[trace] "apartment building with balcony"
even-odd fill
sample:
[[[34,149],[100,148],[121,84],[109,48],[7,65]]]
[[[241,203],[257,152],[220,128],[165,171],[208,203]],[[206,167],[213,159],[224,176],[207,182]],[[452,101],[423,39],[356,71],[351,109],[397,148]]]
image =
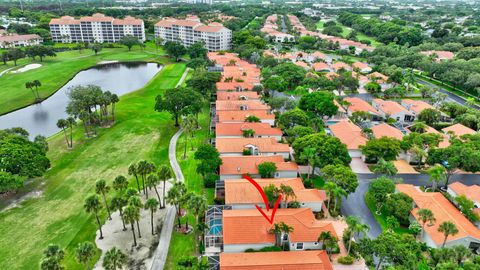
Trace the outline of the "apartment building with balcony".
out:
[[[199,42],[203,43],[206,49],[211,52],[214,51],[227,50],[231,49],[232,31],[219,23],[212,23],[208,25],[203,24],[197,18],[188,18],[183,20],[172,18],[165,18],[155,24],[155,37],[159,37],[166,41],[180,42],[187,47],[195,43]]]
[[[70,16],[64,16],[60,18],[54,18],[49,23],[51,35],[54,42],[68,43],[87,42],[97,42],[101,43],[108,42],[118,42],[125,36],[130,35],[136,37],[141,41],[145,41],[145,30],[143,20],[128,16],[123,19],[117,19],[97,13],[90,16],[77,19]]]

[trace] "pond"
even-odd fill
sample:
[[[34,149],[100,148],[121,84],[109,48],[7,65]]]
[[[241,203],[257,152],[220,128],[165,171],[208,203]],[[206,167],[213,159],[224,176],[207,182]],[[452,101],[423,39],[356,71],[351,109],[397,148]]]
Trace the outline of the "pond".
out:
[[[65,110],[69,100],[67,95],[69,88],[80,85],[96,85],[102,88],[103,91],[109,91],[119,96],[133,91],[142,87],[156,74],[162,69],[162,66],[156,63],[133,62],[135,63],[112,63],[99,65],[80,72],[65,85],[49,98],[38,104],[34,104],[19,110],[0,116],[0,129],[4,129],[14,127],[21,127],[29,132],[31,139],[37,135],[50,136],[58,132],[59,130],[56,125],[58,119],[67,117]],[[18,87],[24,87],[23,85]]]

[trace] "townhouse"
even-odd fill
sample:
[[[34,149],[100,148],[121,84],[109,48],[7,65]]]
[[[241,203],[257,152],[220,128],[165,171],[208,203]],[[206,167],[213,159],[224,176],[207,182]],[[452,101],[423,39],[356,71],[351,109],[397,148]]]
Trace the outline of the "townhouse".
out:
[[[352,64],[352,66],[354,70],[358,70],[361,73],[365,73],[363,74],[369,73],[373,70],[372,69],[367,63],[360,62],[356,62]]]
[[[316,189],[306,189],[304,186],[301,178],[276,178],[274,179],[253,179],[263,188],[272,185],[279,188],[283,185],[291,187],[294,193],[293,197],[286,198],[286,203],[295,202],[299,202],[301,208],[309,208],[314,212],[321,212],[323,204],[327,197],[325,191]],[[262,209],[266,207],[261,195],[257,191],[255,187],[247,179],[233,179],[231,180],[225,181],[225,204],[232,206],[232,209],[255,209],[258,204]],[[286,208],[285,202],[282,201],[280,208]]]
[[[96,13],[91,16],[83,17],[76,19],[70,16],[64,16],[60,18],[54,18],[49,22],[51,36],[54,42],[68,43],[89,42],[97,42],[101,43],[106,42],[118,42],[125,36],[130,35],[136,37],[142,42],[146,40],[143,20],[128,16],[123,19],[116,19],[112,17],[106,16],[104,14]]]
[[[367,77],[371,80],[377,83],[381,86],[381,90],[384,91],[387,89],[392,87],[392,85],[393,84],[389,83],[389,77],[385,75],[378,72],[374,72],[367,75]]]
[[[244,123],[217,123],[215,128],[216,138],[242,138],[246,137],[261,138],[273,138],[278,141],[281,141],[283,133],[280,128],[273,127],[266,123],[254,123],[246,122]]]
[[[270,107],[262,102],[263,101],[255,100],[217,100],[215,106],[216,104],[216,110],[217,112],[224,111],[259,111],[268,112],[270,111]]]
[[[243,209],[239,210],[223,210],[222,224],[223,228],[223,252],[228,253],[244,252],[248,249],[259,249],[274,246],[276,235],[270,232],[272,226],[257,209]],[[324,221],[320,221],[316,219],[311,209],[307,208],[290,208],[286,209],[277,209],[275,217],[275,223],[283,222],[294,228],[293,232],[287,234],[281,233],[280,239],[281,241],[280,246],[287,245],[290,247],[290,252],[301,250],[320,250],[322,245],[318,240],[319,235],[323,232],[329,232],[334,236],[338,237],[332,222]]]
[[[362,152],[360,147],[366,144],[368,140],[361,128],[354,124],[350,120],[345,120],[328,126],[331,134],[339,139],[342,143],[346,145],[348,151],[350,156],[354,158],[362,157]]]
[[[249,91],[239,92],[219,91],[221,92],[217,92],[217,100],[260,100],[260,96],[255,92]]]
[[[267,123],[272,126],[274,125],[275,121],[275,115],[266,111],[261,110],[255,111],[246,110],[244,111],[217,111],[214,120],[217,123],[242,123],[246,121],[250,117],[255,117],[259,119],[261,123]]]
[[[448,187],[447,192],[454,199],[459,196],[464,196],[468,199],[474,203],[474,207],[473,212],[478,215],[480,216],[480,186],[478,185],[474,185],[468,186],[460,182],[455,182],[447,186]],[[479,228],[480,228],[480,221],[478,221],[474,224]]]
[[[259,178],[258,165],[266,162],[270,162],[275,163],[277,170],[274,175],[275,178],[294,178],[298,176],[298,166],[295,162],[285,161],[283,156],[279,155],[272,155],[270,156],[221,156],[222,164],[219,169],[220,180],[233,179],[241,179],[243,175],[248,174],[254,178]]]
[[[348,71],[352,71],[352,67],[349,65],[343,62],[339,62],[341,61],[337,62],[336,62],[333,64],[331,66],[333,70],[333,71],[338,72],[343,69],[343,70]]]
[[[42,41],[43,43],[43,38],[36,34],[28,34],[24,35],[12,34],[8,34],[5,32],[4,34],[0,34],[0,48],[4,48],[23,47],[37,45],[41,44]]]
[[[167,17],[156,23],[154,27],[155,33],[155,37],[161,38],[165,41],[179,42],[187,47],[198,42],[203,43],[206,49],[210,52],[231,49],[232,31],[219,23],[212,23],[208,25],[201,23],[199,19],[191,17],[184,20]]]
[[[245,155],[250,156],[267,155],[281,155],[285,159],[290,158],[290,148],[288,144],[279,143],[275,138],[218,138],[215,143],[216,147],[219,152],[221,156],[238,156]]]
[[[413,122],[415,119],[415,115],[398,103],[394,101],[378,99],[373,99],[372,105],[375,109],[379,111],[380,115],[385,119],[392,118],[399,122]]]
[[[418,211],[421,209],[429,209],[433,214],[436,220],[424,226],[424,232],[421,236],[424,243],[428,246],[434,248],[442,247],[445,237],[442,232],[438,231],[440,224],[447,221],[455,224],[458,230],[458,233],[454,235],[449,235],[445,244],[446,247],[451,247],[457,245],[462,245],[477,251],[480,247],[480,230],[473,224],[449,201],[440,192],[423,192],[418,187],[408,184],[397,184],[395,189],[399,192],[403,192],[412,198],[414,203],[414,208],[411,212],[410,221],[417,220],[421,225],[422,223],[418,215]]]
[[[474,134],[478,133],[474,130],[459,123],[458,123],[442,129],[442,133],[443,132],[450,137],[450,133],[451,134],[455,136],[460,137],[464,135],[470,134]]]
[[[333,270],[333,267],[326,252],[317,250],[315,251],[306,251],[290,252],[286,251],[280,252],[269,252],[247,253],[221,253],[219,259],[219,264],[220,270],[241,270],[250,269],[261,270],[284,269],[309,270],[313,269],[318,270]]]
[[[274,14],[267,17],[263,26],[261,29],[261,31],[271,38],[276,42],[291,42],[295,40],[295,36],[286,33],[280,32],[278,29],[277,21],[278,19],[278,14]]]
[[[371,129],[373,137],[378,139],[382,137],[387,137],[396,139],[401,141],[403,138],[404,134],[398,129],[386,123],[382,123],[371,127]]]
[[[347,115],[351,117],[354,112],[366,112],[370,114],[373,120],[377,120],[382,118],[381,117],[379,111],[376,109],[366,101],[360,98],[356,97],[345,97],[343,100],[347,102],[350,105],[346,106],[347,108]]]

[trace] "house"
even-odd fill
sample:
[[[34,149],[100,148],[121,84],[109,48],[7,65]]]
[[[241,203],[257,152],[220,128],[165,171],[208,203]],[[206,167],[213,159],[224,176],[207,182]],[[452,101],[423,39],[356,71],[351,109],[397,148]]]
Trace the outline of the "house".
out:
[[[215,143],[216,147],[219,152],[221,156],[240,156],[245,155],[258,156],[281,155],[284,159],[288,159],[290,156],[290,148],[288,144],[279,143],[275,138],[218,138]]]
[[[250,136],[256,138],[274,138],[278,141],[280,141],[283,134],[280,128],[276,128],[272,127],[267,123],[254,123],[246,122],[244,123],[217,123],[215,128],[216,138],[241,138],[246,137],[246,132],[251,130],[254,134],[247,134]]]
[[[362,157],[362,152],[360,147],[366,144],[368,140],[360,128],[348,120],[344,120],[346,121],[341,121],[335,124],[330,125],[329,128],[333,136],[337,137],[342,143],[346,145],[348,150],[349,154],[352,158],[357,157]]]
[[[302,61],[298,61],[294,62],[294,64],[305,69],[305,70],[309,70],[310,68],[310,67],[306,62]]]
[[[438,147],[441,148],[445,148],[449,146],[450,145],[449,138],[446,134],[443,134],[441,133],[435,129],[427,125],[425,131],[425,133],[429,133],[438,134],[442,136],[443,138],[443,140],[439,143]],[[412,132],[410,129],[410,127],[407,127],[406,130],[408,132]]]
[[[319,212],[322,210],[322,206],[327,197],[325,191],[316,189],[306,189],[304,186],[301,178],[275,178],[273,179],[253,179],[263,188],[272,185],[276,186],[278,188],[282,185],[290,186],[293,189],[295,196],[291,198],[288,198],[288,202],[298,201],[301,208],[309,208],[315,212]],[[247,179],[239,179],[233,180],[225,181],[225,204],[232,206],[232,209],[255,209],[257,205],[265,209],[265,205],[261,195],[257,191],[254,185],[252,185]],[[283,204],[281,207],[284,208]]]
[[[225,253],[234,253],[243,252],[250,248],[257,250],[266,247],[270,247],[275,245],[275,235],[269,232],[273,226],[263,216],[257,209],[244,209],[240,210],[224,210],[222,222],[223,226],[223,249]],[[322,245],[318,242],[318,238],[321,233],[329,231],[332,235],[337,237],[337,234],[331,222],[316,220],[312,210],[305,208],[289,208],[287,209],[277,209],[275,216],[275,223],[283,222],[294,228],[292,233],[286,234],[282,234],[280,238],[282,245],[289,245],[290,252],[300,250],[320,250]]]
[[[328,56],[321,52],[317,51],[314,52],[308,55],[306,60],[311,63],[316,62],[314,61],[322,60],[327,62],[327,63],[331,61],[332,60],[331,57]]]
[[[437,61],[441,61],[450,60],[454,58],[454,53],[453,53],[449,51],[437,51],[432,50],[428,51],[421,51],[420,53],[427,56],[435,56],[435,58]]]
[[[336,77],[339,77],[339,74],[335,72],[327,72],[325,75],[326,78],[330,80],[332,80]]]
[[[347,71],[352,71],[352,67],[349,65],[343,62],[337,62],[331,65],[331,66],[334,71],[337,72],[342,69],[346,70]]]
[[[445,244],[446,247],[451,247],[457,245],[462,245],[477,251],[480,247],[480,230],[473,225],[452,203],[439,192],[423,192],[418,187],[408,184],[397,184],[395,189],[399,192],[403,192],[412,198],[414,203],[414,208],[411,212],[411,220],[417,220],[421,225],[422,223],[418,215],[418,211],[421,209],[428,209],[433,212],[433,214],[436,220],[432,223],[429,223],[424,226],[425,233],[421,236],[426,245],[433,248],[442,247],[445,237],[442,233],[438,231],[440,224],[447,221],[454,223],[458,229],[458,233],[454,235],[449,235]]]
[[[253,116],[259,118],[261,123],[267,123],[273,126],[275,122],[275,115],[263,110],[254,111],[250,110],[244,111],[220,111],[216,112],[216,121],[222,123],[239,123],[239,122],[243,123],[248,117]]]
[[[291,252],[287,251],[277,252],[229,253],[220,253],[220,270],[244,270],[248,269],[263,270],[310,270],[334,270],[326,252],[316,250],[314,251],[305,251]]]
[[[434,107],[426,102],[421,100],[403,99],[400,104],[408,110],[416,117],[424,110],[427,109],[435,109]]]
[[[316,62],[312,64],[312,66],[313,70],[317,72],[332,72],[333,70],[328,64],[321,62]]]
[[[478,185],[474,185],[468,186],[460,182],[455,182],[447,186],[448,187],[447,192],[453,197],[455,197],[463,195],[469,199],[470,200],[474,202],[475,206],[476,209],[480,208],[480,186]]]
[[[382,137],[388,137],[397,139],[401,141],[404,135],[400,130],[386,123],[381,123],[381,124],[371,127],[372,132],[374,137],[378,139]]]
[[[369,73],[367,77],[374,82],[378,83],[381,87],[382,91],[384,91],[392,86],[389,82],[389,77],[385,75],[378,72]]]
[[[275,178],[293,178],[297,177],[298,173],[298,165],[294,162],[285,162],[283,156],[277,155],[271,156],[225,156],[221,157],[222,161],[222,164],[219,169],[220,175],[220,180],[233,179],[241,179],[244,174],[249,174],[251,177],[258,178],[260,177],[257,166],[262,163],[267,162],[272,162],[276,164],[277,170],[275,174]]]
[[[0,35],[0,48],[26,47],[27,46],[39,45],[44,40],[39,35],[35,34],[17,35],[19,34],[6,34],[4,35]]]
[[[260,96],[256,93],[258,92],[251,91],[237,92],[233,92],[223,91],[217,93],[217,100],[260,100]]]
[[[387,100],[377,99],[373,99],[372,104],[374,108],[378,110],[381,116],[386,119],[391,118],[395,119],[398,122],[414,122],[415,116],[411,112],[404,107],[398,103],[393,101]]]
[[[233,81],[229,82],[217,82],[216,84],[217,92],[227,91],[231,91],[242,92],[252,90],[255,85],[254,83],[244,82],[240,82]]]
[[[348,116],[353,116],[351,115],[355,112],[366,112],[370,113],[370,114],[374,120],[377,119],[381,119],[380,114],[374,107],[364,100],[360,98],[356,97],[345,97],[343,100],[349,103],[351,105],[348,105],[347,112]]]
[[[478,133],[474,130],[459,123],[453,125],[442,129],[443,132],[448,135],[451,134],[456,135],[454,136],[460,137],[467,134],[474,134]]]
[[[365,73],[363,74],[369,73],[373,70],[372,69],[367,63],[360,62],[356,62],[352,64],[352,66],[354,70],[358,70],[361,73]]]
[[[270,111],[270,107],[262,102],[263,101],[255,100],[217,100],[216,103],[216,111],[263,111],[268,112]]]

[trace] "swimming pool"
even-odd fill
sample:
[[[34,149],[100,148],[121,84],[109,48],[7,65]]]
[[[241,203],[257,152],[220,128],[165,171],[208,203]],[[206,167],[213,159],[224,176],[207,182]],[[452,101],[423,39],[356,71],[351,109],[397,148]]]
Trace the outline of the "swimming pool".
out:
[[[221,234],[222,234],[222,220],[220,219],[212,219],[214,220],[210,220],[209,225],[210,230],[210,234],[216,235]]]

